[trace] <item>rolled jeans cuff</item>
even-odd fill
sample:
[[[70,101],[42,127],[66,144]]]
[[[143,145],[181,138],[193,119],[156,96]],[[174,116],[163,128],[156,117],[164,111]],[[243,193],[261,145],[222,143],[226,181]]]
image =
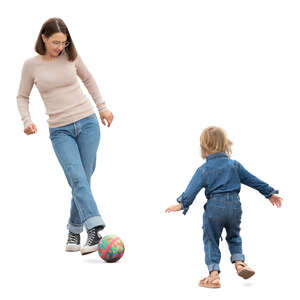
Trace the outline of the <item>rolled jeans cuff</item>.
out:
[[[210,264],[212,265],[207,265],[209,272],[214,271],[218,271],[220,274],[220,269],[219,264]]]
[[[80,234],[83,230],[83,225],[75,225],[68,223],[67,225],[67,229],[73,233],[78,234]]]
[[[245,256],[241,253],[235,253],[237,254],[232,254],[231,257],[231,262],[233,263],[238,260],[241,261],[245,262],[243,261],[245,261]]]
[[[84,223],[85,226],[87,230],[88,230],[95,227],[100,226],[102,227],[101,230],[105,227],[105,224],[100,215],[96,216],[94,216],[87,219]]]

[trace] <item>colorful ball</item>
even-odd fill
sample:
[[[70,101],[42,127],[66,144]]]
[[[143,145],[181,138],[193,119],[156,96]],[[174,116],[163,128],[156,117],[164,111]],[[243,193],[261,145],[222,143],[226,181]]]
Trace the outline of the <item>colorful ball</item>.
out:
[[[107,235],[102,238],[99,243],[98,248],[98,253],[101,258],[107,262],[115,262],[119,260],[123,255],[125,249],[123,241],[117,236],[115,235]]]

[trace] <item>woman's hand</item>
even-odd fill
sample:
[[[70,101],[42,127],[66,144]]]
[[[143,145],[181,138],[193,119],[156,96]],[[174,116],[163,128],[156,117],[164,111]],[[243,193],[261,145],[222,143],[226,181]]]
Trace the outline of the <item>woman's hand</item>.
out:
[[[182,204],[180,203],[176,205],[173,205],[169,207],[164,211],[166,212],[171,212],[180,211],[182,208]]]
[[[110,125],[112,122],[114,117],[111,111],[110,110],[106,110],[100,113],[100,117],[102,124],[106,126],[106,124],[104,120],[108,121],[107,122],[108,127],[110,127]]]
[[[35,124],[33,123],[29,124],[24,130],[24,134],[25,133],[28,135],[33,134],[37,132],[37,128]]]
[[[282,201],[284,200],[280,197],[278,195],[277,197],[274,193],[269,199],[273,206],[274,206],[274,204],[278,207],[280,208],[282,205]]]

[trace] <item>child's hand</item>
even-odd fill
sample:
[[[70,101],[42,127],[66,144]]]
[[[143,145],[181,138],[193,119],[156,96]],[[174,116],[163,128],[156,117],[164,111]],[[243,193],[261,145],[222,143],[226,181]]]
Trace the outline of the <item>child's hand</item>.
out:
[[[173,205],[169,207],[164,211],[166,212],[171,212],[180,211],[182,208],[182,204],[180,203],[177,205]]]
[[[269,198],[269,199],[273,206],[274,206],[274,204],[278,207],[280,208],[282,204],[283,199],[281,197],[277,196],[274,194]]]

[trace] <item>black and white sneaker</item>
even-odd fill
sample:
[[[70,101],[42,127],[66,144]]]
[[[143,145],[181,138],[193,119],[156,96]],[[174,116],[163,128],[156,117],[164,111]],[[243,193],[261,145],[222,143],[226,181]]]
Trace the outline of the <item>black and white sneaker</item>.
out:
[[[83,255],[91,253],[97,251],[97,248],[100,241],[102,237],[99,232],[103,227],[101,226],[96,227],[92,228],[87,232],[88,234],[87,240],[85,244],[81,249],[81,254]]]
[[[70,252],[79,251],[81,247],[80,246],[80,234],[72,233],[74,232],[69,231],[68,238],[66,246],[66,251]]]

